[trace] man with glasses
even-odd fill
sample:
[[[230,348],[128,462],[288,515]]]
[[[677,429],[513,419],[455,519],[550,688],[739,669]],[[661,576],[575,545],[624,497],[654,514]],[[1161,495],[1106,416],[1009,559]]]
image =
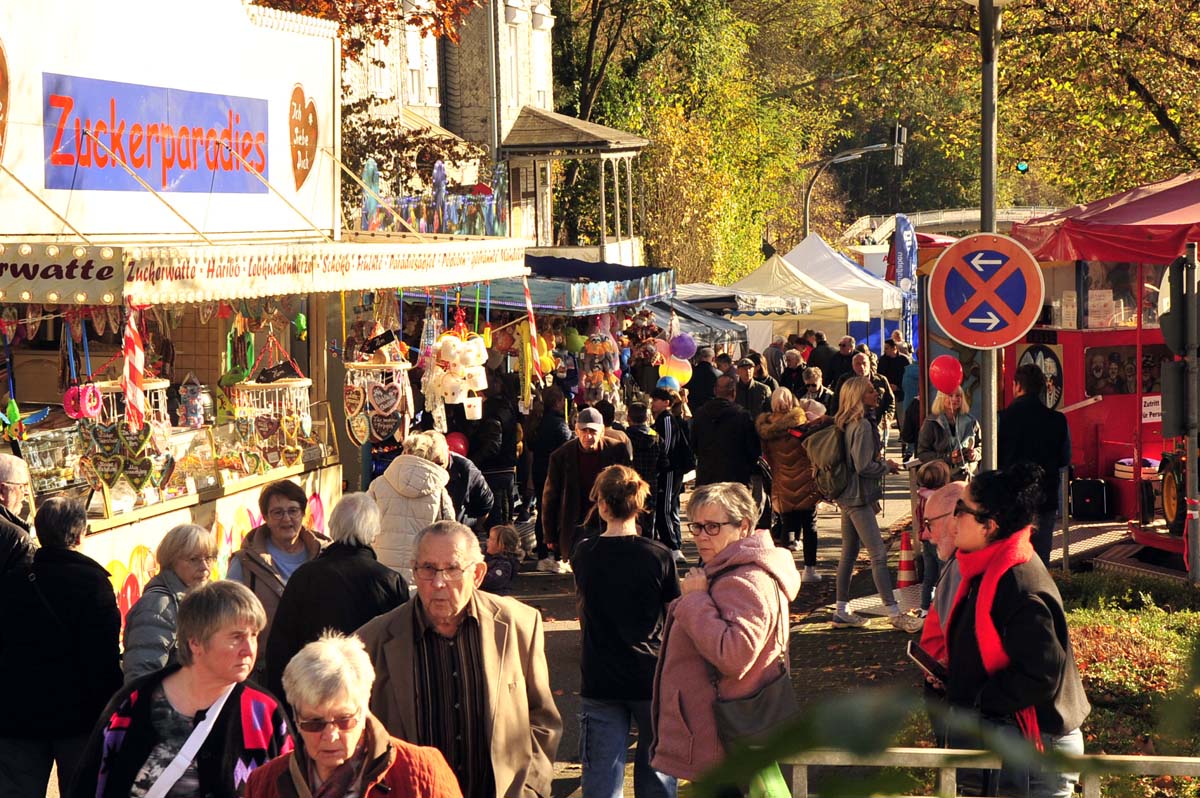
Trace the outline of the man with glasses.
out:
[[[369,708],[393,736],[408,742],[438,748],[458,775],[464,798],[495,798],[535,794],[549,797],[562,725],[550,688],[540,613],[516,600],[478,591],[487,572],[477,538],[467,526],[443,520],[418,533],[413,569],[417,598],[368,622],[358,632],[377,671]]]
[[[23,460],[10,454],[0,454],[0,576],[31,562],[35,548],[28,524],[21,514],[28,488],[29,478],[27,467]]]
[[[841,378],[847,375],[853,375],[853,359],[856,353],[855,348],[855,339],[848,335],[840,338],[837,350],[830,359],[827,367],[822,367],[828,384],[836,386]]]
[[[803,389],[794,393],[799,398],[807,398],[821,403],[826,409],[828,414],[834,409],[835,399],[833,391],[823,383],[823,375],[820,367],[810,366],[803,371]]]
[[[956,557],[955,535],[962,499],[968,484],[960,481],[950,483],[935,491],[925,503],[922,525],[936,549],[939,573],[934,589],[932,602],[922,632],[920,644],[924,650],[944,664],[948,662],[945,623],[949,616],[961,579]]]

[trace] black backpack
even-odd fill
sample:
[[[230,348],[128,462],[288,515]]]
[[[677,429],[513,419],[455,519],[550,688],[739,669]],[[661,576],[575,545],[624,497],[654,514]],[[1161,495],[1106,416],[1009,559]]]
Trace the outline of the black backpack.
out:
[[[684,474],[696,468],[696,459],[689,440],[686,425],[679,419],[673,416],[668,420],[672,425],[674,434],[671,449],[668,453],[668,460],[671,470],[677,474]]]

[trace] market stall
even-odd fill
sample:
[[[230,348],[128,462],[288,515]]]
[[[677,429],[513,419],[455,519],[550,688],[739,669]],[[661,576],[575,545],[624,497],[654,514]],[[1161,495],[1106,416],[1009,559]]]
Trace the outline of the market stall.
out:
[[[655,324],[665,330],[670,326],[673,314],[678,321],[681,332],[686,332],[702,344],[732,352],[739,352],[748,345],[746,325],[709,312],[676,298],[671,298],[655,302],[650,306]]]

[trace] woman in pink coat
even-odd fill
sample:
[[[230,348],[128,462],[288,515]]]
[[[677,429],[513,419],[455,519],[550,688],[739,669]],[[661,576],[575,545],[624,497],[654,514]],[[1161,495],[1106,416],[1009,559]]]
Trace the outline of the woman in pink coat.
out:
[[[775,547],[768,531],[752,529],[760,511],[747,488],[739,483],[724,482],[697,487],[687,506],[688,528],[695,539],[705,567],[691,570],[681,581],[681,596],[668,610],[651,711],[656,726],[652,765],[658,771],[693,781],[724,758],[725,751],[718,735],[713,705],[716,699],[746,698],[781,673],[781,652],[786,662],[788,627],[786,603],[797,596],[801,581],[790,552]],[[719,676],[716,690],[712,685],[714,672]]]

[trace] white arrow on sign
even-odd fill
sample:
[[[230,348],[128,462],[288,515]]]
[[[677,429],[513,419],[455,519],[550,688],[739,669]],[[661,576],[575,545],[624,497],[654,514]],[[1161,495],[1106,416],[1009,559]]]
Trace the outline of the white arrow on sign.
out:
[[[991,259],[985,257],[985,251],[980,251],[975,253],[968,262],[975,270],[981,273],[983,272],[983,267],[988,265],[999,266],[1003,264],[1003,260],[999,259]]]
[[[967,319],[968,323],[974,324],[987,325],[987,331],[991,333],[1002,320],[992,310],[988,310],[987,317],[981,318],[974,317]]]

